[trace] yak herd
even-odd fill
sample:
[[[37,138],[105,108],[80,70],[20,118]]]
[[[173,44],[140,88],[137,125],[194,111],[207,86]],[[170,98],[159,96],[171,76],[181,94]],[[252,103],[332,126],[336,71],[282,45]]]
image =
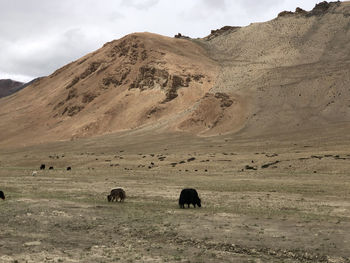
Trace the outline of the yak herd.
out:
[[[198,193],[196,189],[190,188],[186,188],[181,191],[179,199],[179,204],[180,208],[185,208],[185,204],[189,208],[191,204],[195,207],[196,207],[196,205],[201,208],[201,200],[198,195]],[[115,188],[117,189],[112,189],[110,193],[107,197],[108,202],[114,202],[112,201],[119,202],[123,202],[126,197],[126,193],[125,192],[122,188]],[[0,198],[4,200],[5,200],[5,196],[3,191],[0,190]],[[41,171],[45,169],[45,164],[42,164],[40,167]],[[37,171],[33,171],[32,175],[34,176],[37,175]],[[71,166],[67,167],[67,171],[71,170]],[[53,166],[48,169],[53,170]]]
[[[41,164],[40,169],[41,170],[45,170],[46,166],[45,164]],[[70,171],[72,169],[69,165],[66,169],[68,171]],[[55,167],[51,166],[50,165],[49,170],[53,170],[54,168]]]
[[[181,191],[179,199],[179,204],[180,208],[185,208],[185,204],[187,204],[188,209],[192,203],[195,208],[196,206],[201,207],[201,200],[198,195],[198,193],[196,189],[190,188],[186,188]],[[125,191],[121,188],[115,188],[117,189],[112,189],[110,194],[107,197],[108,202],[112,202],[114,201],[118,202],[123,202],[126,197]]]
[[[188,209],[192,203],[195,208],[196,206],[201,207],[201,200],[198,195],[196,189],[190,188],[186,188],[181,191],[179,199],[179,204],[180,208],[185,208],[185,204],[187,204]],[[121,188],[115,188],[117,189],[112,189],[110,194],[107,197],[108,202],[114,202],[112,201],[119,202],[123,202],[126,197],[126,195],[125,191]],[[0,198],[4,200],[5,200],[5,196],[3,191],[0,190]]]

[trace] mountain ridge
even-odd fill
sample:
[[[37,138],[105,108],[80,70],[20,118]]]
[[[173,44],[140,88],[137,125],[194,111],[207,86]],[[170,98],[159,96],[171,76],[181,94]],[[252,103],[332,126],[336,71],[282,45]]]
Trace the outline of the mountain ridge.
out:
[[[0,98],[11,95],[12,94],[18,91],[22,88],[23,88],[22,86],[24,83],[10,79],[0,79]]]
[[[32,138],[31,143],[82,138],[117,132],[147,129],[159,132],[187,132],[201,136],[212,136],[231,133],[254,135],[282,132],[289,132],[349,122],[350,114],[348,103],[350,96],[348,88],[350,68],[349,42],[350,2],[321,2],[308,12],[297,8],[295,13],[281,13],[273,20],[262,23],[254,23],[246,27],[227,27],[212,31],[210,35],[202,39],[192,39],[181,36],[171,38],[149,33],[135,33],[107,43],[101,48],[57,70],[49,76],[41,79],[9,98],[2,98],[0,105],[0,134],[0,144],[7,145],[26,142],[27,138]]]

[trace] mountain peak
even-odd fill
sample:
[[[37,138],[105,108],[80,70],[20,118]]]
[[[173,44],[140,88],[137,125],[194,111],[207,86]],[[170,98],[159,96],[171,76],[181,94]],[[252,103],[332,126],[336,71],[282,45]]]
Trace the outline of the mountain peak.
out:
[[[293,16],[297,15],[302,16],[319,16],[327,14],[329,12],[338,12],[337,8],[340,7],[344,7],[350,3],[341,3],[340,1],[332,2],[323,1],[315,5],[315,7],[310,11],[306,11],[298,7],[296,8],[295,12],[287,11],[283,11],[278,14],[278,17]],[[345,15],[349,14],[348,9],[347,11],[343,9],[343,10],[339,12],[345,11],[344,14]]]
[[[107,43],[101,48],[57,70],[50,76],[37,80],[19,93],[0,99],[0,133],[2,137],[0,144],[18,144],[32,138],[31,143],[79,138],[124,131],[187,132],[201,136],[209,136],[230,133],[253,135],[309,129],[350,121],[348,84],[350,73],[349,36],[348,31],[350,2],[321,2],[308,12],[298,8],[295,12],[282,14],[276,19],[263,23],[257,23],[244,27],[227,26],[211,32],[209,36],[202,39],[195,39],[179,36],[172,38],[150,33],[135,33]]]

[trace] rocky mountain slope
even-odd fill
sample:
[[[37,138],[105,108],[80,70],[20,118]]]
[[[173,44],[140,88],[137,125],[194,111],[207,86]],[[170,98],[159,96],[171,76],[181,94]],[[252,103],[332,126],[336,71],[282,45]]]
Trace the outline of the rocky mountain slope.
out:
[[[350,121],[350,15],[350,2],[322,2],[309,12],[297,8],[295,12],[281,12],[277,18],[265,23],[258,23],[242,28],[234,28],[219,36],[211,39],[205,43],[212,57],[220,64],[221,68],[216,84],[212,92],[234,93],[249,99],[250,111],[246,124],[242,132],[253,134],[293,131],[323,127],[338,123],[346,123]]]
[[[58,70],[46,78],[42,78],[15,95],[7,98],[3,98],[0,104],[1,121],[0,125],[1,143],[13,143],[31,138],[31,142],[39,143],[46,141],[71,139],[113,132],[133,129],[144,126],[157,125],[163,122],[173,126],[179,114],[183,114],[210,90],[215,80],[218,70],[216,63],[209,58],[205,50],[193,42],[186,40],[170,38],[148,33],[136,33],[106,44],[100,49]]]
[[[208,37],[201,39],[190,39],[179,34],[175,39],[149,33],[136,33],[108,43],[101,48],[41,79],[14,95],[0,100],[0,144],[6,145],[36,143],[93,136],[116,132],[133,130],[165,132],[170,131],[188,132],[202,136],[209,136],[230,133],[253,135],[295,131],[342,124],[350,122],[350,30],[350,2],[322,2],[309,12],[297,8],[295,12],[281,12],[278,17],[268,22],[252,24],[246,27],[225,27],[219,30],[213,30]]]
[[[22,88],[23,83],[21,82],[16,81],[9,79],[0,79],[0,98],[11,95],[12,94],[16,92]]]

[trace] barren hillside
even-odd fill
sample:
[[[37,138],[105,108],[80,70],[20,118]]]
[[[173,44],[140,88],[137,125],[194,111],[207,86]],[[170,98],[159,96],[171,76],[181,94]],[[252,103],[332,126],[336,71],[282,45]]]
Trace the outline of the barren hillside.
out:
[[[15,95],[2,100],[0,106],[1,118],[0,131],[2,144],[23,143],[38,143],[48,141],[63,140],[133,129],[147,125],[152,125],[164,122],[171,125],[177,119],[177,115],[182,114],[209,91],[215,81],[218,67],[206,54],[204,49],[190,41],[170,38],[148,33],[136,33],[106,44],[100,49],[58,70],[48,77],[41,79]]]
[[[297,8],[295,12],[281,12],[277,18],[265,23],[258,23],[242,28],[235,28],[206,42],[212,56],[222,66],[217,83],[212,92],[218,92],[233,93],[245,98],[250,98],[251,111],[245,127],[241,132],[251,134],[272,133],[306,129],[317,127],[327,127],[331,125],[350,121],[350,15],[350,2],[335,2],[331,3],[321,2],[310,13]]]
[[[202,39],[170,38],[148,33],[136,33],[108,43],[98,50],[58,70],[48,77],[41,79],[13,96],[0,100],[0,145],[26,144],[93,136],[122,131],[139,130],[188,132],[202,136],[236,133],[251,135],[276,133],[341,125],[350,122],[350,2],[322,2],[309,12],[297,8],[295,12],[281,12],[276,19],[263,23],[252,24],[246,27],[225,27]]]

